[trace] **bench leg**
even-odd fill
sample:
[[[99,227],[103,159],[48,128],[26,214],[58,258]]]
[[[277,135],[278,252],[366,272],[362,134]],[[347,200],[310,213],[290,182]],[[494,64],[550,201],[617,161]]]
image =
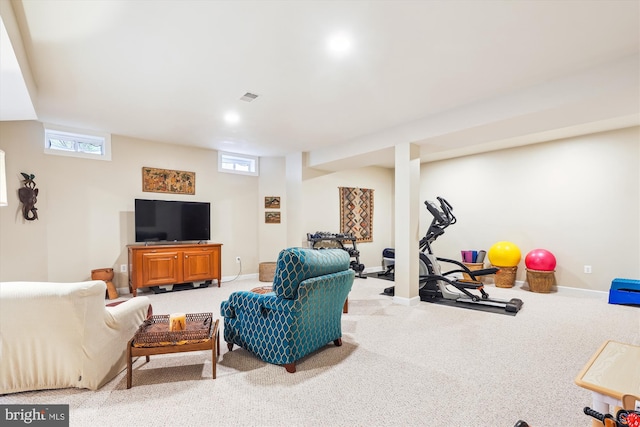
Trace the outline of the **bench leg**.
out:
[[[132,341],[128,341],[127,352],[127,389],[130,389],[132,385],[132,357],[131,353]]]

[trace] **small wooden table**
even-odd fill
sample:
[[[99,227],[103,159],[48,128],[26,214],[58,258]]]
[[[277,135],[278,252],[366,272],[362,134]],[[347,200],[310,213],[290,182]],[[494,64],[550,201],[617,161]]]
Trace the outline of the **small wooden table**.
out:
[[[169,332],[169,315],[155,315],[146,320],[140,327],[132,339],[127,344],[127,390],[132,387],[132,361],[133,357],[145,356],[148,363],[151,355],[207,350],[212,350],[212,379],[216,378],[217,357],[219,353],[219,320],[217,319],[213,322],[212,313],[186,314],[187,330],[175,332]]]
[[[579,386],[592,391],[592,409],[604,414],[612,413],[610,407],[622,406],[622,399],[625,394],[640,395],[640,346],[621,343],[609,340],[605,342],[592,357],[575,379],[575,383]],[[594,425],[603,425],[594,420]]]

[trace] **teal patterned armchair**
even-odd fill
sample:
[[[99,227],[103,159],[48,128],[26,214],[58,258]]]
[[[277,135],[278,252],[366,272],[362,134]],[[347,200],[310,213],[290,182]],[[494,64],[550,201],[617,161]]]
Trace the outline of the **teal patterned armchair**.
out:
[[[266,362],[285,366],[286,370],[291,373],[295,372],[295,362],[332,341],[337,347],[342,344],[341,319],[343,307],[354,280],[354,271],[349,268],[350,257],[343,249],[322,249],[290,248],[281,251],[278,257],[273,284],[273,292],[264,294],[242,291],[232,293],[227,301],[221,302],[221,314],[224,319],[224,337],[230,351],[237,345],[249,351]]]

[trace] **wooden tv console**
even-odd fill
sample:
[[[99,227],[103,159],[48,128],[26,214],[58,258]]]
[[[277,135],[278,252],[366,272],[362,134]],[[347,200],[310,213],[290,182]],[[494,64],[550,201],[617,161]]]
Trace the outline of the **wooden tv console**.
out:
[[[128,245],[129,279],[129,284],[133,297],[137,296],[137,289],[144,287],[172,285],[200,281],[209,281],[216,280],[219,288],[221,281],[221,243],[194,244],[180,244]]]

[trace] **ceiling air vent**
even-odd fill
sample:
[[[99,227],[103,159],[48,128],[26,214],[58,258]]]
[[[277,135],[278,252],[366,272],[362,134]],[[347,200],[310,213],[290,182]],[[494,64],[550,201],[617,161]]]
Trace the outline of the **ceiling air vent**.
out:
[[[248,102],[251,102],[257,98],[259,96],[256,94],[252,94],[254,93],[246,92],[240,99],[240,100]]]

